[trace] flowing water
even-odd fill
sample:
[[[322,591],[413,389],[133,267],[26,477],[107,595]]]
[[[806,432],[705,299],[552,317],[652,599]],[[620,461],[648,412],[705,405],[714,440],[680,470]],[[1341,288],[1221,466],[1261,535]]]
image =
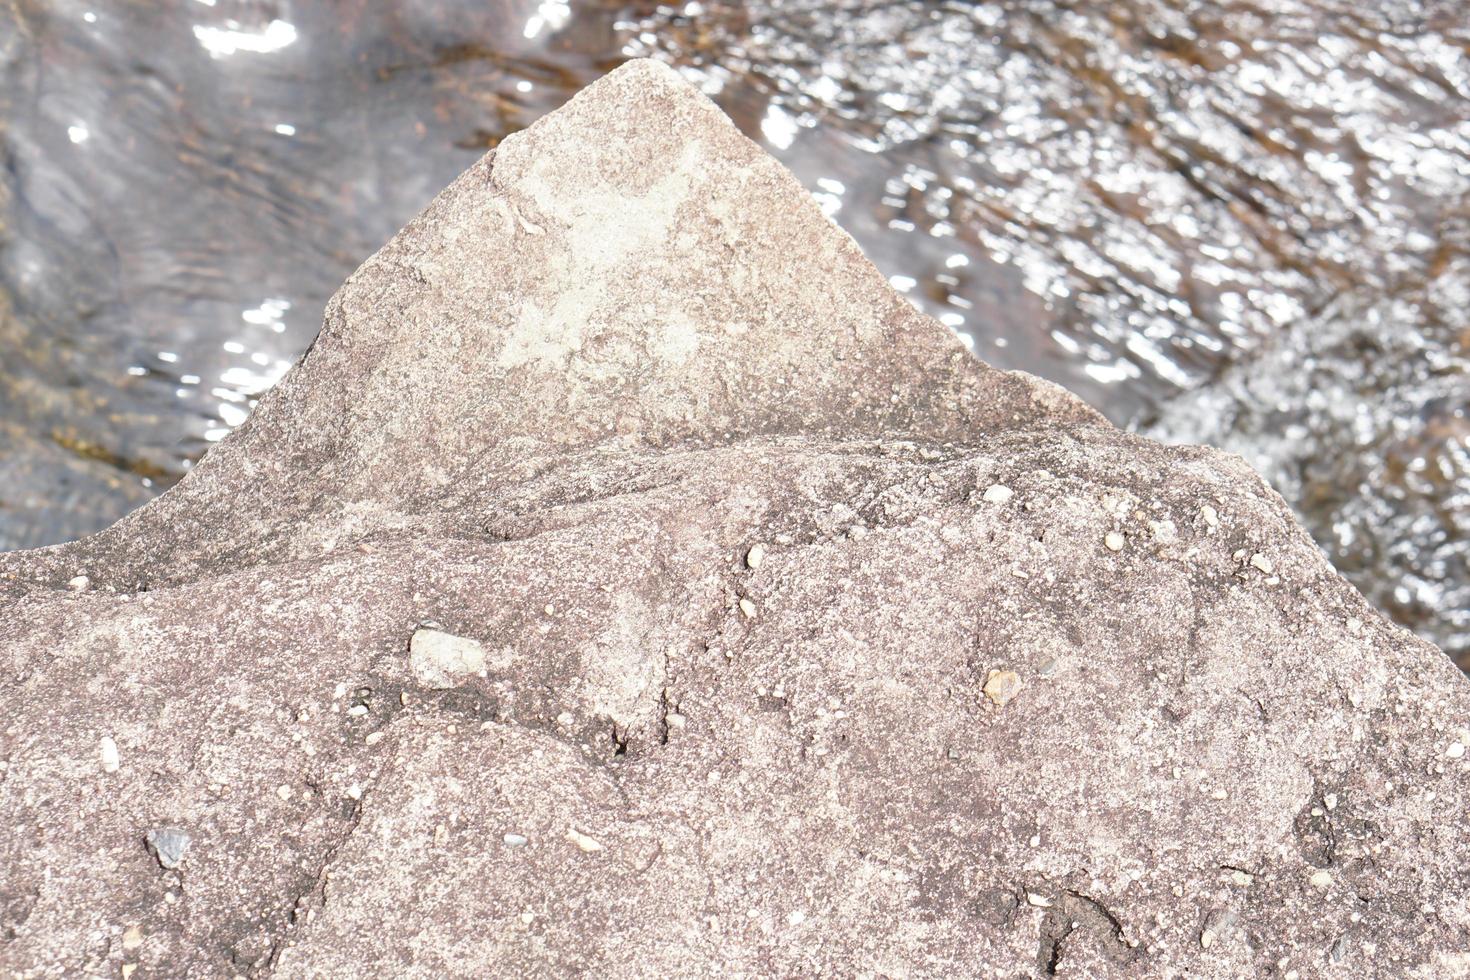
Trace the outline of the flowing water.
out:
[[[795,173],[903,292],[958,332],[984,359],[1061,381],[1120,422],[1166,438],[1218,444],[1245,454],[1289,498],[1333,561],[1383,608],[1470,665],[1470,22],[1458,2],[1084,0],[627,3],[538,0],[383,2],[0,0],[0,548],[43,544],[95,530],[167,486],[245,415],[313,337],[324,301],[347,274],[477,156],[628,56],[654,56],[678,66]]]

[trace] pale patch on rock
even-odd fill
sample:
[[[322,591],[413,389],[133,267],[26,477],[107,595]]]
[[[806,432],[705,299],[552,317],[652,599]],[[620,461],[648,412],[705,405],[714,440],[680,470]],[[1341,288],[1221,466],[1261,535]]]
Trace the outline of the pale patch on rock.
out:
[[[410,666],[419,684],[432,689],[446,689],[454,687],[473,677],[483,675],[486,668],[486,650],[479,641],[432,628],[419,628],[412,636],[410,642]]]
[[[658,179],[643,196],[630,201],[627,196],[610,189],[601,193],[581,187],[573,205],[561,206],[561,190],[547,171],[554,165],[549,158],[539,158],[517,184],[518,192],[530,196],[543,213],[559,213],[569,221],[562,234],[566,251],[552,259],[553,266],[565,272],[576,268],[578,275],[557,277],[565,286],[550,299],[549,309],[529,301],[512,322],[497,362],[503,370],[532,364],[544,370],[562,369],[570,355],[582,349],[587,337],[595,331],[603,305],[613,296],[607,287],[624,261],[636,262],[667,238],[677,211],[689,194],[692,181],[699,169],[700,151],[697,143],[687,145],[678,167]],[[676,364],[685,362],[699,346],[693,323],[687,319],[666,328],[658,353]]]

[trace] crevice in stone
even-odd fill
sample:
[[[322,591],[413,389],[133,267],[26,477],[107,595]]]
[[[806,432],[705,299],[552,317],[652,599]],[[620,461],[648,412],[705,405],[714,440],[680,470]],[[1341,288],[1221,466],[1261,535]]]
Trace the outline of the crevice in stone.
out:
[[[1120,966],[1135,964],[1142,954],[1127,942],[1122,922],[1103,902],[1074,889],[1064,889],[1047,912],[1042,922],[1037,951],[1037,966],[1043,975],[1056,976],[1064,958],[1077,943],[1086,940],[1107,959]]]
[[[331,867],[338,854],[362,823],[365,801],[355,801],[347,827],[327,849],[317,867],[309,887],[298,893],[290,904],[287,921],[279,934],[273,937],[266,965],[262,975],[267,976],[273,975],[280,956],[286,947],[289,934],[306,916],[308,900],[315,898],[314,908],[318,910],[326,908],[326,885],[329,879]]]

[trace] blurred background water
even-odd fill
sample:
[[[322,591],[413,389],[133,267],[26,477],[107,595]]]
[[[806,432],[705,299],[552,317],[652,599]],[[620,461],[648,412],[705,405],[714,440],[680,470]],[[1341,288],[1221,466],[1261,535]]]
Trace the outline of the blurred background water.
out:
[[[348,273],[477,156],[631,55],[673,63],[800,178],[897,286],[995,365],[1027,369],[1071,387],[1118,422],[1168,439],[1207,442],[1243,453],[1290,499],[1329,557],[1380,607],[1470,666],[1470,21],[1459,1],[1228,0],[772,1],[659,4],[596,0],[347,0],[334,4],[262,0],[0,0],[0,549],[50,544],[96,530],[165,488],[245,416],[315,335],[324,301]]]

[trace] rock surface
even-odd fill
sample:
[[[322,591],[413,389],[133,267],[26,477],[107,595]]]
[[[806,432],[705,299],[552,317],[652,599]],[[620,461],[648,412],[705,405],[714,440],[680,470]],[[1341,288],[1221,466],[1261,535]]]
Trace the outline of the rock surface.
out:
[[[5,711],[0,736],[0,969],[22,976],[858,975],[873,976],[1456,976],[1470,971],[1470,846],[1466,843],[1470,684],[1439,651],[1387,623],[1330,569],[1276,495],[1236,457],[1128,436],[1053,385],[986,367],[898,297],[789,176],[667,69],[634,61],[496,149],[343,285],[303,363],[181,485],[107,531],[72,545],[0,556]]]

